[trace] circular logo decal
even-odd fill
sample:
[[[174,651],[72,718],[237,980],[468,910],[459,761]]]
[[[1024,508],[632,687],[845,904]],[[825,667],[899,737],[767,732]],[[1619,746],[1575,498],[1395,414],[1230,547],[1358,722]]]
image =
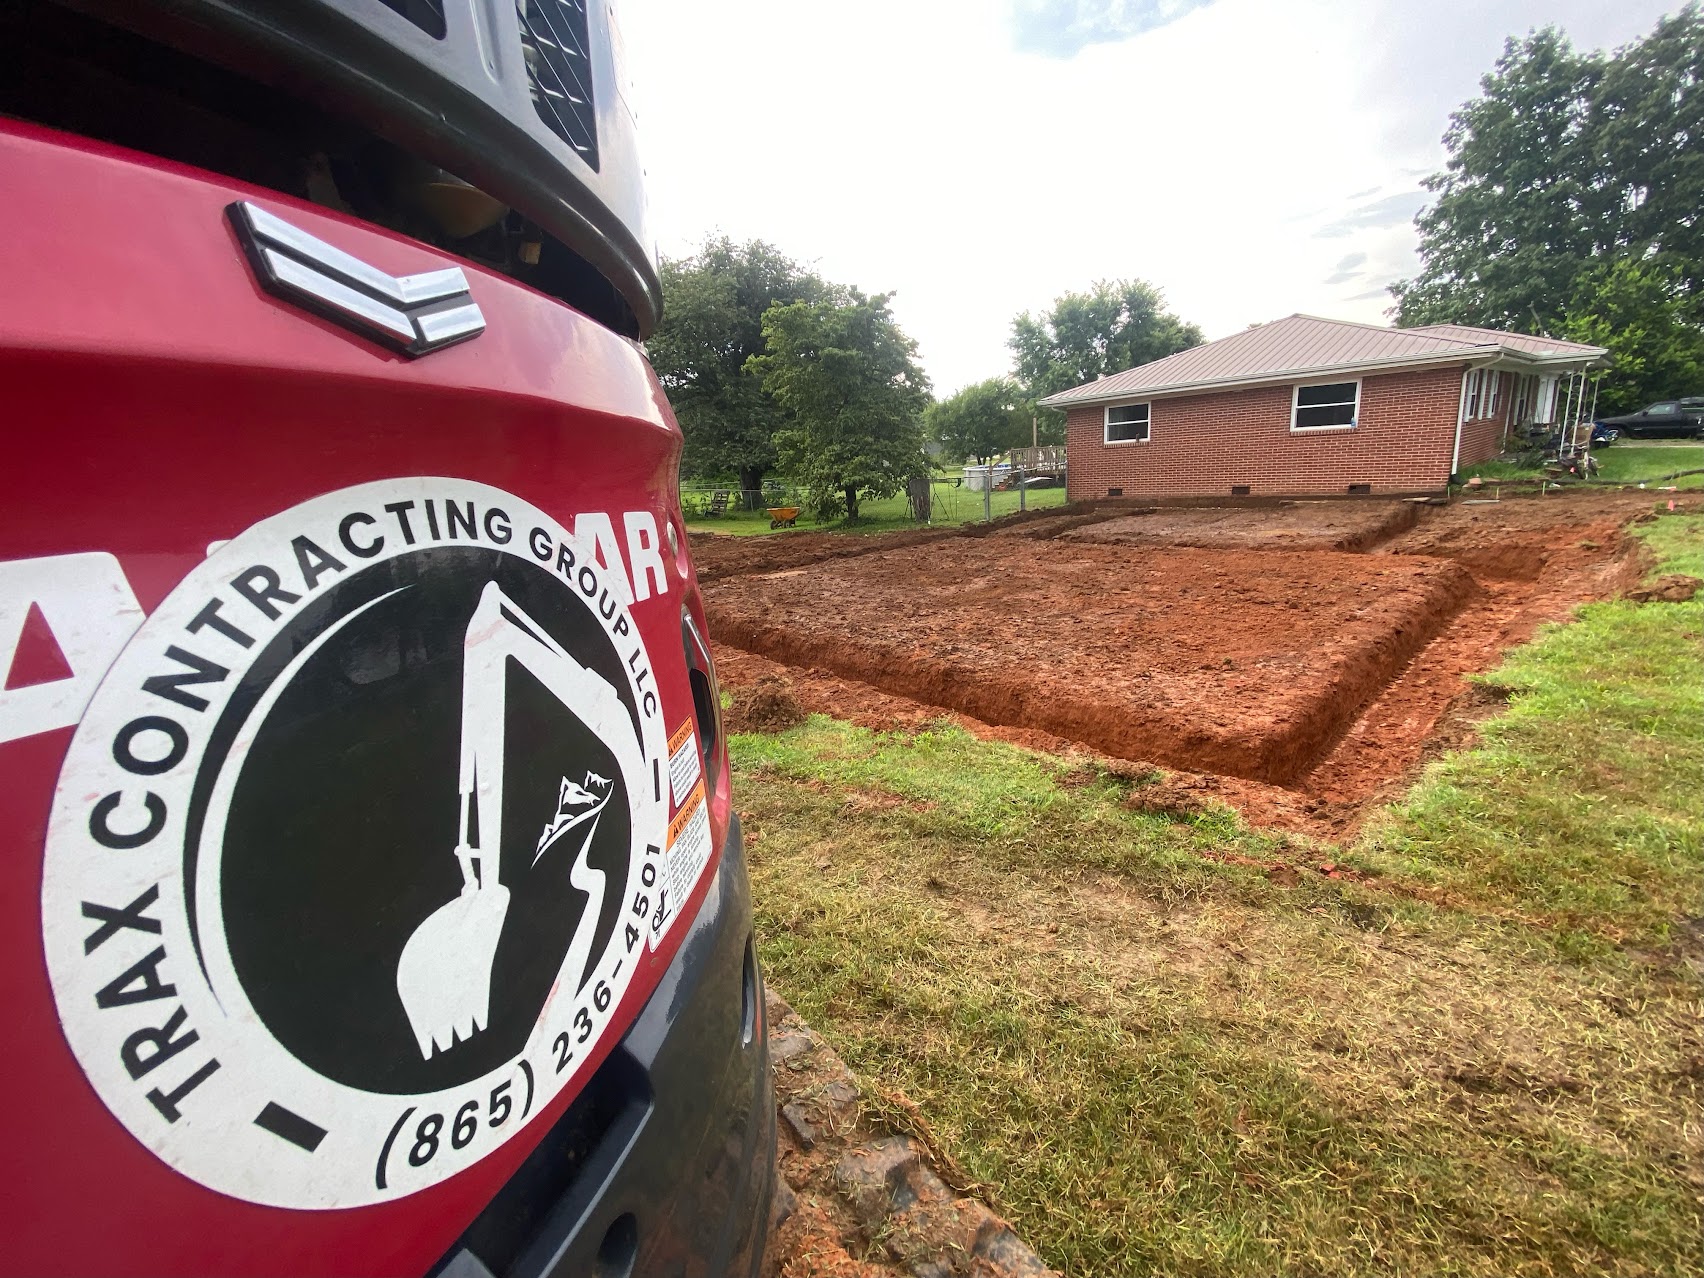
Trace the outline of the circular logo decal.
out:
[[[250,1201],[291,1208],[344,1208],[404,1196],[454,1175],[511,1138],[582,1072],[665,915],[663,850],[669,837],[668,745],[649,657],[626,607],[626,582],[547,515],[509,493],[460,480],[414,479],[368,484],[318,498],[245,531],[197,566],[149,618],[107,674],[75,733],[56,793],[46,847],[42,910],[48,968],[66,1035],[92,1085],[128,1130],[177,1170],[210,1188]]]

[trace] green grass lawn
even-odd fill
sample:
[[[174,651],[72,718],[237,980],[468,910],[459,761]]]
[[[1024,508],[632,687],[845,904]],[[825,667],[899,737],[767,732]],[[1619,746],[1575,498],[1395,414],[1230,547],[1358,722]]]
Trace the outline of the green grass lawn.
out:
[[[913,1101],[947,1149],[1052,1265],[1077,1275],[1704,1273],[1701,993],[1682,920],[1704,914],[1703,604],[1591,604],[1573,624],[1548,628],[1487,679],[1511,698],[1475,748],[1436,761],[1413,792],[1348,850],[1250,830],[1224,808],[1181,819],[1142,811],[1145,779],[941,729],[879,734],[818,716],[784,734],[733,737],[737,800],[746,818],[763,956],[771,982],[849,1060],[880,1108]],[[1669,515],[1641,528],[1665,570],[1704,572],[1704,517]],[[1362,867],[1364,883],[1323,876],[1326,861]]]
[[[1654,482],[1660,477],[1681,470],[1704,468],[1704,444],[1694,444],[1682,441],[1619,443],[1593,452],[1602,469],[1596,482],[1604,484],[1633,484]],[[1492,461],[1465,469],[1462,477],[1504,480],[1540,479],[1545,475],[1541,466],[1521,467],[1508,462]],[[1683,489],[1704,487],[1704,475],[1691,475],[1671,482]]]
[[[894,498],[861,501],[859,520],[816,524],[807,513],[800,516],[797,528],[824,531],[876,532],[922,527],[910,518],[909,504],[903,495]],[[932,526],[950,526],[984,519],[983,494],[952,485],[951,479],[935,481],[932,486]],[[748,535],[771,533],[768,513],[761,510],[757,512],[732,511],[716,519],[687,517],[687,527],[692,530]],[[1027,509],[1046,509],[1065,505],[1064,488],[1031,489],[1023,496]],[[1020,510],[1019,494],[1015,491],[993,492],[989,499],[994,518]]]

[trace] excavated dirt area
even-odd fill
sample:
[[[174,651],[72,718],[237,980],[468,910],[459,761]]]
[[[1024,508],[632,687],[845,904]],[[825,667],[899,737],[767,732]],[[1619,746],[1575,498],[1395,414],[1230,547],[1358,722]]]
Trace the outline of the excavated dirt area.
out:
[[[716,583],[705,591],[711,631],[723,643],[794,666],[814,667],[992,723],[1050,732],[1115,756],[1281,783],[1300,776],[1401,666],[1479,592],[1471,576],[1448,560],[1316,552],[1155,550],[990,538],[945,541]]]
[[[1270,508],[1160,508],[1099,522],[1062,533],[1064,540],[1152,547],[1359,551],[1414,527],[1420,515],[1417,502],[1321,501],[1288,503]]]
[[[1663,495],[1630,491],[1578,491],[1436,507],[1403,503],[1301,503],[1265,509],[1064,512],[958,535],[938,531],[864,538],[810,535],[835,557],[813,556],[803,537],[757,539],[796,544],[755,554],[750,539],[716,538],[720,583],[705,589],[722,684],[736,695],[761,683],[764,705],[778,696],[797,713],[826,713],[874,728],[915,730],[946,717],[977,733],[1060,754],[1156,761],[1178,771],[1177,786],[1233,805],[1258,824],[1336,838],[1350,831],[1371,806],[1398,791],[1429,756],[1465,742],[1497,700],[1465,677],[1495,667],[1502,653],[1587,600],[1619,596],[1640,580],[1646,564],[1626,526],[1665,504]],[[1360,546],[1360,553],[1203,547],[1140,541],[1089,543],[1084,534],[1157,519],[1171,523],[1176,537],[1262,538],[1263,525],[1296,541],[1329,536]]]
[[[865,535],[825,532],[788,532],[771,535],[742,536],[692,531],[688,533],[690,553],[701,584],[736,576],[775,571],[833,559],[854,557],[899,546],[916,545],[960,535],[959,528],[949,527]]]

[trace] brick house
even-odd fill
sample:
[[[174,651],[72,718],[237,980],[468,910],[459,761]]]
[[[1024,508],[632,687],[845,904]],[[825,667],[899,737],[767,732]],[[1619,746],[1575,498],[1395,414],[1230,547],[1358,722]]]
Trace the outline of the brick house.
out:
[[[1604,365],[1605,349],[1566,341],[1453,325],[1398,329],[1294,315],[1041,399],[1040,404],[1067,412],[1068,496],[1074,500],[1108,497],[1289,496],[1358,493],[1419,494],[1443,490],[1451,474],[1497,455],[1514,427],[1586,420],[1587,370]]]

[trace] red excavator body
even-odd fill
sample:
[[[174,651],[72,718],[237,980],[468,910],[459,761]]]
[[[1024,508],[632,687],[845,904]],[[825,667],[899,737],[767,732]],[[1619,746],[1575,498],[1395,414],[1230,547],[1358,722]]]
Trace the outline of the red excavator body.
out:
[[[448,6],[441,36],[420,26],[439,6],[349,4],[7,6],[0,145],[8,224],[0,250],[0,813],[7,1091],[17,1101],[4,1153],[6,1272],[41,1274],[751,1274],[760,1265],[773,1167],[773,1127],[750,904],[700,600],[677,500],[681,434],[638,342],[658,309],[636,203],[604,9],[585,26],[602,153],[541,128],[542,72],[537,3]],[[431,61],[455,38],[463,74]]]

